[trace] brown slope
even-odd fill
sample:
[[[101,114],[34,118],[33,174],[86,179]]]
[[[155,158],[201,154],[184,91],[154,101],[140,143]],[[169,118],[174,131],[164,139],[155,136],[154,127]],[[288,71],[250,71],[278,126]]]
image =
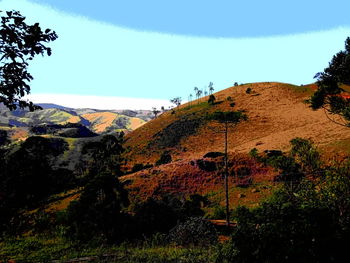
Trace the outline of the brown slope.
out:
[[[304,102],[313,92],[312,85],[302,87],[282,83],[266,82],[241,85],[237,87],[231,87],[214,94],[217,100],[223,103],[210,106],[193,102],[191,107],[187,104],[183,105],[172,114],[168,112],[142,126],[128,135],[126,145],[131,150],[128,154],[131,163],[154,163],[164,150],[171,150],[174,160],[199,158],[209,151],[222,151],[224,143],[223,135],[212,130],[214,126],[219,129],[219,125],[212,122],[206,123],[201,126],[192,134],[186,134],[176,145],[169,147],[157,143],[164,135],[163,131],[169,131],[166,127],[182,120],[190,118],[203,118],[206,113],[218,110],[226,111],[234,109],[229,105],[233,102],[226,100],[231,96],[236,104],[235,109],[246,109],[249,120],[236,126],[229,134],[229,152],[235,152],[246,153],[255,147],[260,151],[268,149],[275,149],[288,150],[289,142],[292,138],[299,137],[312,139],[319,147],[324,147],[337,141],[350,140],[350,129],[331,122],[322,110],[316,111],[311,110]],[[254,92],[247,95],[245,91],[249,86]],[[206,102],[206,97],[201,100]]]

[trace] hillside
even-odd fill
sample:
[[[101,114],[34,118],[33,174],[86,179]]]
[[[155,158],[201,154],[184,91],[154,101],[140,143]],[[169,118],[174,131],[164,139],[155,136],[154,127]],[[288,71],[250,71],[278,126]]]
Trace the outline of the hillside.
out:
[[[221,129],[217,123],[204,121],[205,114],[215,111],[245,110],[249,120],[238,125],[229,131],[229,152],[246,153],[254,147],[261,151],[268,149],[276,149],[287,150],[290,140],[295,137],[310,138],[321,148],[332,146],[336,141],[350,140],[350,133],[349,129],[335,124],[330,121],[322,110],[314,111],[304,102],[313,92],[316,86],[310,85],[301,87],[288,84],[270,82],[262,83],[247,84],[236,87],[231,87],[214,94],[218,103],[212,106],[206,103],[207,97],[180,106],[174,113],[166,112],[128,135],[125,146],[131,149],[129,155],[134,162],[156,161],[163,150],[172,150],[175,159],[184,159],[199,158],[209,151],[223,151],[224,140],[223,135],[213,130]],[[248,87],[254,91],[249,95],[245,92]],[[236,104],[234,108],[230,107],[231,102]],[[171,139],[171,135],[178,137]],[[227,98],[231,97],[232,101]]]
[[[128,150],[127,157],[130,161],[130,169],[135,163],[154,164],[164,151],[170,151],[173,163],[149,169],[124,177],[130,190],[135,192],[135,195],[147,196],[154,195],[160,189],[169,189],[173,192],[183,192],[185,188],[187,193],[208,193],[222,185],[222,181],[217,181],[218,170],[203,174],[198,171],[198,160],[206,160],[202,157],[209,152],[222,152],[224,148],[224,138],[220,124],[206,120],[205,116],[210,113],[216,111],[245,110],[249,119],[230,129],[228,137],[229,142],[228,149],[233,171],[238,167],[234,163],[237,158],[243,158],[247,164],[251,161],[246,154],[255,147],[261,152],[265,150],[278,149],[287,152],[290,148],[289,141],[296,137],[311,139],[326,156],[330,158],[334,153],[338,155],[350,153],[350,129],[337,125],[330,121],[323,111],[312,111],[304,101],[316,90],[316,85],[298,86],[282,83],[266,82],[249,84],[229,88],[215,93],[216,105],[209,105],[204,98],[180,106],[174,113],[166,112],[127,135],[125,146]],[[236,194],[244,193],[249,197],[246,202],[253,203],[270,191],[269,185],[273,184],[270,172],[261,177],[261,173],[257,173],[251,189],[259,188],[262,181],[262,188],[253,193],[246,189],[235,190],[233,197],[237,201]],[[247,88],[252,88],[251,94],[246,93]],[[229,106],[234,102],[234,107]]]
[[[44,109],[31,112],[24,110],[20,110],[10,111],[2,105],[0,105],[0,128],[9,130],[12,139],[25,138],[24,134],[28,133],[31,127],[35,126],[50,125],[64,125],[68,123],[74,123],[83,125],[94,133],[102,134],[119,131],[128,132],[137,128],[144,124],[147,121],[151,119],[150,111],[132,111],[128,110],[114,111],[107,111],[92,109],[77,109],[69,108],[54,104],[39,104]]]

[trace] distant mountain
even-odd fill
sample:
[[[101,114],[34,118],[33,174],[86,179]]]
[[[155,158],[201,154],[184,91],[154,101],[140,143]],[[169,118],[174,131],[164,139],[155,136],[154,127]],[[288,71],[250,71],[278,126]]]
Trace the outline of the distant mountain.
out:
[[[14,111],[9,111],[4,105],[0,105],[0,127],[28,127],[28,128],[45,125],[63,125],[70,123],[81,124],[93,132],[99,134],[108,133],[118,131],[131,131],[143,125],[143,124],[151,119],[151,111],[146,111],[142,110],[138,111],[124,110],[100,110],[87,108],[81,109],[77,109],[66,107],[60,105],[48,103],[37,104],[44,109],[31,112],[24,110],[18,109]]]

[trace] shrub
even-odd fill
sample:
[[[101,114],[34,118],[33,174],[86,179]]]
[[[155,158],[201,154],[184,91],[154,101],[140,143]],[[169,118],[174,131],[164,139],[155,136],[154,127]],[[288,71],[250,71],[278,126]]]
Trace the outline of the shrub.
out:
[[[74,238],[81,241],[88,241],[95,238],[108,242],[122,241],[126,237],[125,228],[126,222],[129,222],[127,215],[120,212],[123,207],[128,205],[128,200],[127,193],[119,182],[117,178],[108,174],[103,174],[92,179],[86,186],[78,201],[72,201],[67,209],[67,225],[70,227],[68,233],[70,238]]]
[[[220,152],[210,152],[206,153],[203,157],[204,158],[215,158],[219,157],[224,156],[224,153]]]
[[[169,232],[169,240],[177,245],[186,246],[197,245],[204,246],[208,246],[217,242],[217,237],[218,239],[217,233],[213,225],[209,222],[199,217],[191,217],[186,222],[179,224]]]
[[[251,94],[252,93],[252,89],[250,88],[251,87],[247,88],[245,92],[247,93],[245,94]]]
[[[179,216],[175,211],[176,206],[181,206],[181,204],[175,205],[169,203],[168,200],[157,200],[150,198],[144,202],[137,205],[134,210],[135,215],[134,218],[136,225],[137,230],[136,231],[138,235],[151,235],[157,233],[165,233],[175,226],[179,218]]]
[[[210,105],[214,105],[215,104],[215,100],[216,100],[215,96],[211,94],[209,97],[208,102]]]
[[[214,207],[212,218],[215,219],[226,219],[226,212],[225,207],[217,205],[217,206]]]
[[[208,161],[200,159],[196,161],[197,164],[200,169],[204,171],[210,172],[215,171],[217,170],[216,163],[212,161]]]
[[[132,173],[140,171],[146,169],[151,168],[154,166],[148,163],[145,165],[141,163],[138,163],[134,165],[131,171]]]
[[[164,151],[161,155],[159,160],[155,162],[157,163],[154,165],[158,166],[164,164],[170,163],[172,160],[172,158],[169,151]]]

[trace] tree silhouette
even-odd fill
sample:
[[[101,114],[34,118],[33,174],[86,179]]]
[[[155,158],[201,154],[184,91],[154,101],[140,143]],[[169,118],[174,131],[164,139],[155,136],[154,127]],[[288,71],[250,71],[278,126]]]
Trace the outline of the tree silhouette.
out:
[[[31,102],[22,100],[21,98],[30,92],[29,82],[33,79],[32,75],[27,71],[28,61],[32,60],[37,55],[43,55],[46,53],[49,57],[51,54],[51,48],[47,47],[43,44],[57,39],[57,34],[49,29],[47,29],[43,32],[38,23],[31,25],[27,25],[25,22],[25,18],[17,11],[8,11],[6,16],[1,16],[0,37],[0,52],[1,56],[0,61],[0,100],[5,106],[11,110],[28,107],[32,111],[40,108]]]
[[[225,138],[224,155],[225,161],[224,159],[225,165],[225,188],[226,210],[226,222],[228,227],[230,223],[229,215],[229,204],[228,183],[228,157],[227,153],[228,145],[228,130],[230,126],[233,126],[237,124],[243,120],[248,120],[247,115],[242,112],[244,111],[234,111],[222,112],[218,111],[208,116],[208,120],[213,120],[218,122],[224,125],[224,134]]]
[[[214,95],[211,94],[209,97],[208,102],[209,104],[213,105],[214,104],[216,99]]]
[[[208,86],[209,88],[209,94],[212,94],[214,90],[213,84],[211,81]]]
[[[170,100],[170,102],[176,105],[177,108],[180,104],[181,106],[181,101],[182,101],[181,97],[176,97]]]
[[[341,51],[334,55],[328,67],[322,72],[317,73],[315,77],[317,80],[318,89],[310,99],[311,107],[314,110],[322,108],[324,109],[326,114],[329,113],[338,115],[341,119],[341,121],[335,121],[334,119],[328,118],[341,125],[350,127],[350,96],[342,96],[341,94],[345,90],[340,86],[343,84],[350,85],[350,38],[348,37],[345,42],[345,51]]]
[[[70,203],[67,209],[67,221],[69,227],[68,232],[69,236],[82,241],[87,241],[97,236],[101,237],[110,243],[123,240],[125,235],[124,231],[127,219],[122,213],[121,209],[129,205],[129,202],[127,192],[117,178],[118,177],[103,173],[91,180],[85,187],[78,201],[74,201]]]
[[[198,91],[199,91],[198,87],[194,87],[194,92],[196,96],[197,99],[199,99],[198,95]]]
[[[197,92],[198,102],[199,104],[199,99],[201,96],[203,92],[203,91],[198,89]]]
[[[157,118],[157,116],[160,112],[156,107],[152,107],[152,113],[154,114],[154,118]],[[164,110],[164,107],[163,108]]]
[[[192,102],[193,96],[192,94],[191,94],[189,95],[190,101],[190,107]]]

